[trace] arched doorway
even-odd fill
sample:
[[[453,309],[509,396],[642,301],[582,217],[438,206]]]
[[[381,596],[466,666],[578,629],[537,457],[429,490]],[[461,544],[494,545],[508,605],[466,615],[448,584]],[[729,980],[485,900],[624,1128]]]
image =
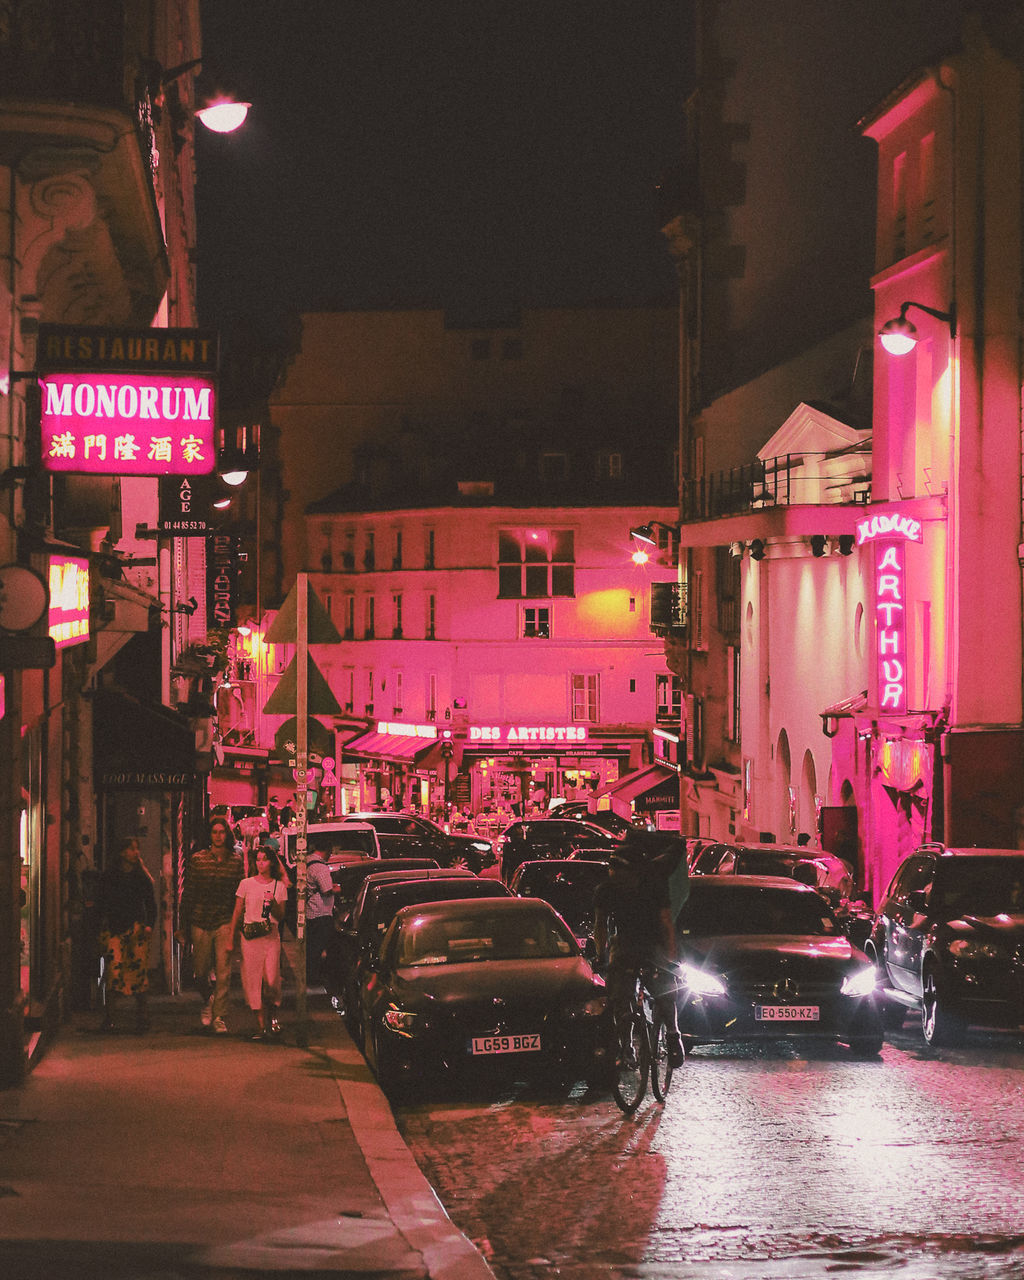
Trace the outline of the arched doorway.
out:
[[[792,773],[790,748],[786,731],[781,729],[776,748],[775,770],[776,790],[775,821],[774,825],[778,840],[783,843],[793,843],[796,837],[796,797],[792,785]]]
[[[811,750],[804,752],[801,780],[801,787],[797,817],[798,833],[803,832],[811,835],[811,844],[817,847],[820,842],[820,835],[818,819],[818,795],[815,763]]]

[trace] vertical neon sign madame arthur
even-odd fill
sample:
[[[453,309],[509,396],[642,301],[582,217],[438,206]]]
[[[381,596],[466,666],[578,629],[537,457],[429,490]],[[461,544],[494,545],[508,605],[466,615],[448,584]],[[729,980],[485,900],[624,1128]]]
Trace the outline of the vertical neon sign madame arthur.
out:
[[[906,651],[906,574],[905,549],[907,542],[922,542],[922,523],[907,516],[878,514],[857,525],[857,546],[872,543],[874,551],[874,596],[877,676],[877,702],[880,710],[900,714],[906,711],[908,678]]]

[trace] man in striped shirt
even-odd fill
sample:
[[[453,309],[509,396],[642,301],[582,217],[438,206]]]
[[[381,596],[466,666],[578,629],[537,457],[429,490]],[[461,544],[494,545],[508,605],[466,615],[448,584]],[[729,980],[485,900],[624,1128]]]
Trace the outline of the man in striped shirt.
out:
[[[243,859],[235,852],[233,835],[227,820],[219,817],[210,821],[208,847],[194,853],[187,864],[183,891],[179,911],[179,928],[175,936],[180,943],[191,945],[195,981],[203,1002],[201,1024],[219,1035],[227,1031],[225,1019],[230,987],[231,969],[232,919],[237,888],[244,874]],[[210,982],[211,969],[215,974],[215,985]]]

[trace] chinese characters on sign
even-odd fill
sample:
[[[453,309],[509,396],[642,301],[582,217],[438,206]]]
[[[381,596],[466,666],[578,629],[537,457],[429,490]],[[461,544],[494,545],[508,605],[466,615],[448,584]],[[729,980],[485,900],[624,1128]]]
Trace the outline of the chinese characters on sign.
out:
[[[40,371],[42,462],[49,471],[123,475],[205,475],[215,470],[217,340],[214,334],[188,329],[121,330],[57,325],[40,325],[36,364]]]
[[[48,632],[58,649],[86,641],[89,636],[89,564],[85,558],[55,556],[50,558],[48,574],[49,595]]]
[[[42,455],[45,468],[54,471],[129,475],[206,474],[214,469],[214,385],[209,379],[133,375],[53,374],[42,379]]]

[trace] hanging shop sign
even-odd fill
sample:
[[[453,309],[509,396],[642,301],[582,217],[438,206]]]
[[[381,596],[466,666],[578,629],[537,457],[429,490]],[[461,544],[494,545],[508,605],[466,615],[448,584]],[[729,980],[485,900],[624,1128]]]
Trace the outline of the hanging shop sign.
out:
[[[209,537],[207,543],[207,627],[211,629],[229,629],[235,625],[236,617],[238,562],[236,537],[226,534],[216,534]]]
[[[218,513],[213,505],[217,492],[217,477],[213,475],[203,476],[160,476],[158,483],[158,530],[179,537],[203,536],[215,530]]]
[[[436,725],[427,723],[423,724],[388,721],[377,721],[375,731],[379,734],[390,736],[405,736],[418,737],[426,739],[436,739],[438,735]]]
[[[903,791],[910,791],[924,776],[926,762],[929,758],[929,746],[924,740],[898,739],[886,737],[881,744],[879,755],[879,765],[884,782],[891,787]]]
[[[128,331],[40,325],[37,355],[41,394],[42,463],[48,471],[124,475],[205,475],[216,469],[215,441],[217,337],[197,330],[175,329]]]
[[[866,542],[895,541],[905,542],[909,541],[921,543],[922,539],[922,525],[920,521],[901,514],[882,514],[875,515],[857,524],[857,541],[858,547]]]
[[[468,742],[473,743],[501,746],[543,745],[586,742],[588,729],[585,725],[508,725],[470,725],[468,731]]]
[[[89,564],[86,558],[62,556],[50,556],[48,571],[49,588],[48,634],[53,640],[56,648],[60,649],[85,642],[89,637]]]
[[[875,545],[875,589],[876,647],[878,702],[880,709],[898,714],[905,712],[907,703],[906,628],[905,608],[906,590],[905,545],[901,542],[880,542]]]

